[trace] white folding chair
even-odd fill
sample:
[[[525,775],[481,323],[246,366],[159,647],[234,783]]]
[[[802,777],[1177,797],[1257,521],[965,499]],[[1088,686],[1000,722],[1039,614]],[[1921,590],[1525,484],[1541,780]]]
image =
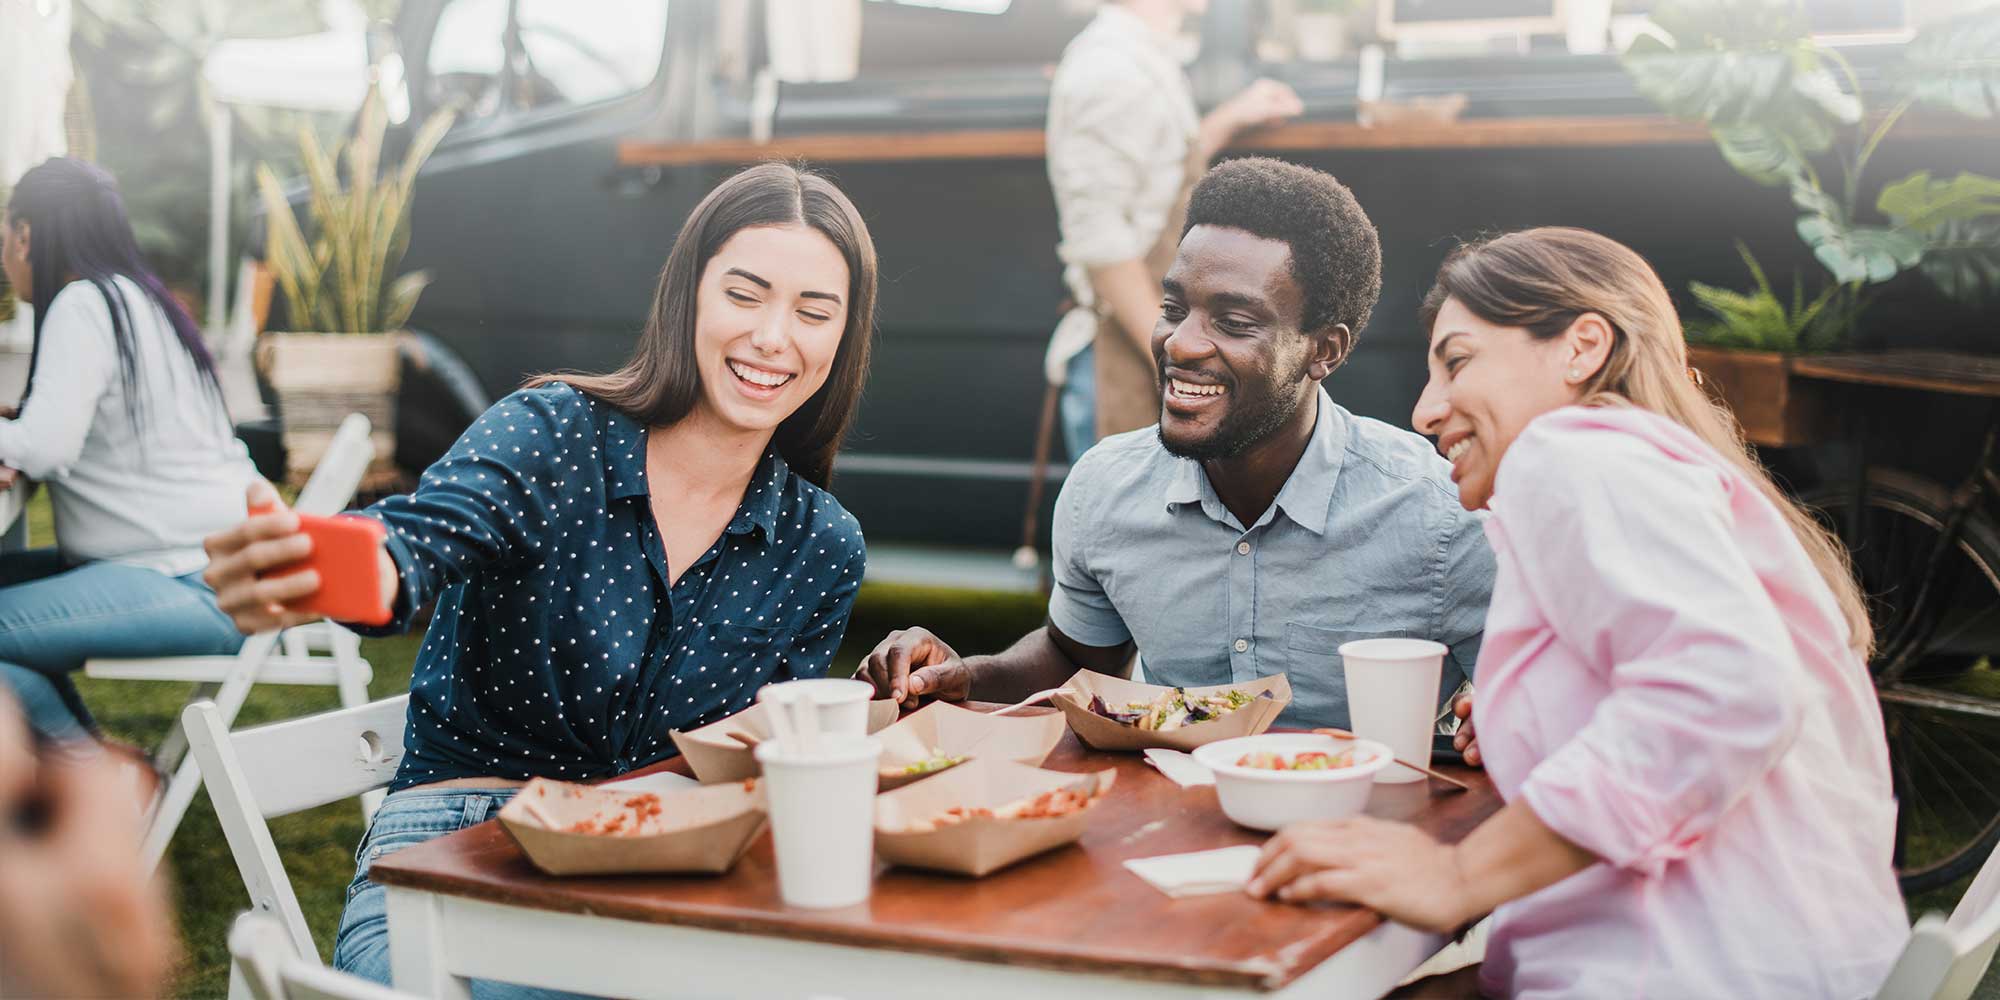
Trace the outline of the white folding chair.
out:
[[[219,705],[205,701],[188,706],[183,713],[183,728],[254,909],[280,921],[295,954],[318,964],[318,951],[272,839],[267,820],[384,788],[391,780],[402,757],[408,694],[376,702],[231,733]]]
[[[399,992],[354,976],[328,969],[313,960],[302,959],[294,952],[282,924],[266,913],[250,912],[239,915],[230,932],[228,944],[231,955],[230,1000],[418,1000],[413,995]]]
[[[1919,919],[1909,940],[1877,997],[1881,1000],[1965,1000],[1971,996],[1992,963],[2000,938],[2000,850],[1991,854],[1948,919],[1937,913],[1927,913]]]
[[[366,703],[372,668],[360,654],[359,636],[327,620],[279,632],[261,633],[248,637],[236,655],[90,660],[83,667],[88,678],[195,684],[188,703],[213,700],[227,725],[232,724],[254,683],[336,687],[341,705],[351,707]],[[345,418],[300,494],[295,509],[303,513],[330,515],[346,508],[373,457],[370,422],[358,412]],[[178,725],[169,732],[154,757],[158,769],[173,773],[153,811],[144,847],[148,861],[157,866],[201,782],[194,762],[184,758],[188,741]],[[380,794],[363,798],[364,816],[371,816]]]

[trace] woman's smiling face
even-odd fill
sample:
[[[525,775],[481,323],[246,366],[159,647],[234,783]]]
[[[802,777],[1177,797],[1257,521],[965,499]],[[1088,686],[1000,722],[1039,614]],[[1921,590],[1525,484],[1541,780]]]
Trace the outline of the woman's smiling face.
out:
[[[1564,334],[1540,341],[1522,327],[1505,327],[1486,322],[1453,297],[1442,305],[1430,332],[1429,379],[1411,418],[1417,432],[1436,438],[1440,452],[1449,460],[1464,508],[1483,509],[1491,499],[1498,468],[1505,452],[1529,422],[1541,414],[1580,401],[1577,385],[1589,377],[1603,361],[1601,353],[1587,349],[1579,353],[1578,334],[1594,342],[1598,330],[1579,331],[1584,326],[1609,328],[1594,314],[1585,314]]]
[[[728,427],[769,433],[807,402],[825,384],[835,360],[848,317],[849,271],[843,254],[825,235],[805,225],[747,228],[730,237],[707,263],[699,282],[694,346],[703,389],[701,406]]]

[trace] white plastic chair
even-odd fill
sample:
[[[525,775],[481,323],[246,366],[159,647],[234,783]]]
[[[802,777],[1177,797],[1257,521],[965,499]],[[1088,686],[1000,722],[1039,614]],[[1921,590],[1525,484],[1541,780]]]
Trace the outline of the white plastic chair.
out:
[[[248,637],[236,655],[90,660],[84,666],[85,676],[98,679],[187,683],[196,685],[187,703],[213,700],[227,725],[233,722],[254,683],[336,687],[343,707],[366,704],[372,668],[360,654],[360,637],[328,620]],[[358,412],[345,417],[293,508],[303,513],[330,515],[343,510],[351,500],[373,457],[370,422]],[[144,847],[149,864],[157,866],[201,783],[194,761],[185,759],[186,737],[178,726],[169,732],[154,757],[157,768],[173,775],[155,806]],[[371,815],[381,796],[364,797],[364,818]]]
[[[418,1000],[413,995],[399,992],[354,976],[328,969],[313,960],[303,959],[294,951],[282,925],[268,914],[249,912],[239,915],[230,932],[228,943],[231,956],[230,1000]]]
[[[1881,1000],[1965,1000],[1971,996],[1994,959],[1996,946],[2000,946],[2000,850],[1991,854],[1948,919],[1937,913],[1927,913],[1918,920],[1909,940],[1877,997]]]
[[[204,701],[188,706],[183,713],[183,729],[255,911],[272,915],[283,927],[293,952],[318,964],[318,951],[269,832],[267,820],[384,788],[393,777],[402,757],[408,695],[231,733],[219,705]]]

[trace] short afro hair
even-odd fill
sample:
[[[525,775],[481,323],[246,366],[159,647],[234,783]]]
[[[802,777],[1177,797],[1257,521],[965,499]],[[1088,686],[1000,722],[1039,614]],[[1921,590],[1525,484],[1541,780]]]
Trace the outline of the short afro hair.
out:
[[[1316,331],[1344,323],[1357,338],[1381,293],[1381,252],[1377,231],[1348,188],[1325,172],[1271,158],[1253,157],[1228,160],[1209,170],[1194,187],[1182,235],[1198,224],[1232,228],[1289,244],[1291,273],[1305,296],[1301,330]]]

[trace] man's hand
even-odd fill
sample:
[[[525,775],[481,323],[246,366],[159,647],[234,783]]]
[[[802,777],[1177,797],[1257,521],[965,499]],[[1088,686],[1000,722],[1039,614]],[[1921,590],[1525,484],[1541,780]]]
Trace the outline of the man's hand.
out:
[[[0,491],[11,489],[22,478],[19,470],[5,466],[0,466]]]
[[[1453,701],[1453,711],[1462,722],[1454,736],[1454,747],[1462,753],[1464,761],[1468,766],[1483,766],[1483,759],[1479,747],[1473,720],[1473,690],[1469,689]]]
[[[878,695],[903,703],[924,695],[930,695],[946,701],[963,701],[971,695],[971,671],[962,658],[949,646],[926,629],[914,627],[890,633],[863,661],[861,675],[875,684]]]
[[[1414,826],[1368,817],[1341,820],[1298,823],[1284,829],[1266,843],[1246,891],[1254,897],[1301,903],[1325,901],[1356,903],[1412,927],[1442,933],[1454,932],[1472,916],[1453,849]]]
[[[7,963],[0,971],[0,993],[9,996],[103,996],[142,997],[158,995],[178,947],[164,893],[148,871],[141,847],[143,817],[132,801],[121,762],[95,748],[58,750],[37,760],[12,703],[0,703],[0,924],[0,951]],[[15,828],[17,813],[29,795],[40,799],[44,823],[30,831]]]

